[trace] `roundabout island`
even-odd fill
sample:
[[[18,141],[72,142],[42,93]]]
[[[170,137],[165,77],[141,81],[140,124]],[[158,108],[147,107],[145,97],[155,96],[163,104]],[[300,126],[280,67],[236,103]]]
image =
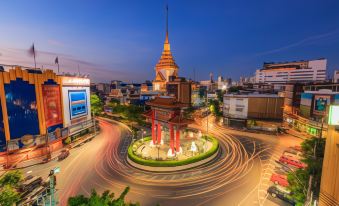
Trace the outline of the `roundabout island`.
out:
[[[128,155],[127,159],[130,164],[135,167],[141,169],[149,171],[175,171],[192,168],[206,163],[216,158],[219,150],[219,146],[218,142],[214,137],[210,136],[204,136],[194,135],[192,136],[192,132],[188,132],[190,135],[182,139],[182,143],[179,151],[172,154],[169,144],[166,144],[166,139],[160,144],[154,145],[151,137],[147,137],[140,140],[134,142],[129,146],[128,151]]]
[[[128,155],[127,159],[128,163],[137,168],[149,171],[174,171],[187,169],[201,165],[210,161],[216,157],[218,152],[219,146],[218,142],[214,137],[204,135],[198,130],[189,128],[188,126],[192,121],[184,117],[183,110],[188,106],[178,101],[174,98],[161,96],[163,97],[158,97],[146,103],[152,108],[147,112],[144,115],[148,121],[152,124],[151,137],[147,137],[131,143],[128,150]]]

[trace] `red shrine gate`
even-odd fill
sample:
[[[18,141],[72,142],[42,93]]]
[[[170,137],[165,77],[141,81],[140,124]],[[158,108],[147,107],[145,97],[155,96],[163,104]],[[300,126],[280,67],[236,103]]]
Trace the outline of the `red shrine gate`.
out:
[[[182,109],[186,108],[187,106],[178,102],[174,98],[166,97],[156,97],[155,99],[150,101],[145,104],[151,106],[151,110],[144,114],[152,123],[152,145],[158,145],[163,143],[162,136],[166,128],[168,128],[170,136],[170,147],[173,156],[177,151],[177,153],[181,152],[180,141],[180,131],[186,127],[191,121],[182,117]]]

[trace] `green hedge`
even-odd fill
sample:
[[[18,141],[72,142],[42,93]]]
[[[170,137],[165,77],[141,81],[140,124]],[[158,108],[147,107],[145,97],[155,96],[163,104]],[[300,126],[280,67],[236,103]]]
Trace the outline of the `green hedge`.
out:
[[[211,142],[213,144],[211,148],[206,152],[190,158],[181,161],[175,160],[149,160],[142,158],[138,156],[134,153],[138,147],[142,144],[141,140],[136,141],[135,143],[130,145],[128,149],[128,156],[132,161],[142,165],[148,166],[159,167],[172,167],[185,165],[189,164],[194,163],[207,158],[211,156],[217,152],[219,147],[219,144],[217,140],[213,137],[209,136],[206,136],[202,138],[204,138]],[[144,141],[150,141],[152,137],[146,137],[145,139],[144,137]]]

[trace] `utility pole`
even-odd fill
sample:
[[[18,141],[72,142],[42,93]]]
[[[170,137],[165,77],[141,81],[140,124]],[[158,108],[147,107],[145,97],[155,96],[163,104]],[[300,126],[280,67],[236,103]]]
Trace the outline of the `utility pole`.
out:
[[[96,125],[95,114],[93,110],[92,113],[93,118],[92,116],[93,119],[94,131],[94,136],[96,136]]]

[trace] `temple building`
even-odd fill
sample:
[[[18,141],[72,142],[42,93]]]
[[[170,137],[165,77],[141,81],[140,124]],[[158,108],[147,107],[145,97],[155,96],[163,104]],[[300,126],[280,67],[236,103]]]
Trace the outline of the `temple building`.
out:
[[[192,121],[183,117],[183,109],[187,108],[187,105],[179,102],[173,97],[165,96],[161,96],[147,102],[145,103],[152,108],[147,112],[143,115],[152,123],[152,135],[151,146],[156,145],[163,145],[165,137],[169,137],[169,142],[170,148],[168,152],[169,157],[182,153],[182,149],[180,145],[180,140],[182,133]]]
[[[166,25],[166,37],[165,39],[163,51],[160,59],[156,65],[155,67],[156,75],[154,80],[153,81],[153,89],[154,91],[165,92],[166,90],[166,86],[167,82],[169,82],[171,76],[178,77],[178,70],[179,68],[175,61],[173,57],[170,49],[170,45],[168,35],[168,10],[167,8]]]

